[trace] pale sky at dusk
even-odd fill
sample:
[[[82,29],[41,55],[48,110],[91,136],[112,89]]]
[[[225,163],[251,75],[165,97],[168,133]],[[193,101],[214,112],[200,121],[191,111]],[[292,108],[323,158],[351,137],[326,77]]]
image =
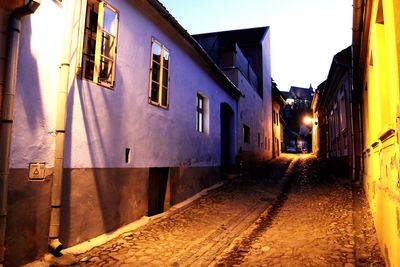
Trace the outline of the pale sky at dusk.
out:
[[[270,26],[271,38],[272,76],[277,83],[280,90],[288,91],[291,85],[309,88],[310,82],[314,89],[326,79],[333,56],[351,44],[352,12],[352,0],[346,0],[160,0],[169,11],[190,34],[266,26]]]

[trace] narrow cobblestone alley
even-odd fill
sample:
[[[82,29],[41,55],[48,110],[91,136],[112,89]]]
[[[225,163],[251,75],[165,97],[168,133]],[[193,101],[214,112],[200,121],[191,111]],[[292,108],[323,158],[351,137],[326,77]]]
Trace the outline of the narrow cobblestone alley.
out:
[[[324,171],[315,157],[302,157],[297,163],[289,190],[285,192],[273,211],[260,218],[232,247],[227,253],[219,257],[218,265],[223,266],[238,265],[251,266],[384,266],[375,237],[370,214],[368,214],[367,204],[361,192],[346,178],[333,177],[331,173]]]
[[[261,167],[248,171],[243,175],[229,180],[222,186],[183,208],[172,211],[168,216],[163,216],[134,231],[126,233],[115,239],[78,256],[80,266],[231,266],[235,265],[256,266],[384,266],[377,247],[372,224],[365,200],[359,190],[351,184],[348,179],[340,179],[322,171],[322,166],[315,157],[307,155],[281,157],[273,160]]]

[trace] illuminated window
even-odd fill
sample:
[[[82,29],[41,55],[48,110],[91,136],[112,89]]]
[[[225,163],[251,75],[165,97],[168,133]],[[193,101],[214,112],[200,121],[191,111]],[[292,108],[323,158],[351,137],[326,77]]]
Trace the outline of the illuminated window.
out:
[[[150,74],[150,82],[149,99],[149,103],[165,108],[168,108],[169,101],[168,97],[169,85],[169,68],[170,56],[169,52],[166,47],[161,44],[157,41],[153,39],[152,42],[152,56]]]
[[[244,143],[248,143],[249,145],[250,141],[250,127],[246,126],[248,125],[243,125],[243,131]]]
[[[81,77],[82,77],[110,88],[114,87],[115,77],[115,68],[116,50],[118,26],[118,12],[107,3],[103,1],[99,2],[93,0],[89,0],[87,6],[85,23],[84,38],[82,57],[82,64]]]
[[[197,94],[197,101],[196,120],[196,130],[200,132],[204,132],[204,97],[199,94]]]

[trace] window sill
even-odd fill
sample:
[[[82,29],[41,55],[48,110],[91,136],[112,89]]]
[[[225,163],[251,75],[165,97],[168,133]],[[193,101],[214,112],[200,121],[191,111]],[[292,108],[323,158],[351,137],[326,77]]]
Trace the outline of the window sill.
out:
[[[114,87],[116,86],[112,86],[102,83],[94,82],[94,81],[89,79],[83,78],[79,76],[77,78],[83,81],[89,82],[89,83],[97,85],[97,86],[102,87],[106,89],[114,91]]]
[[[153,106],[166,110],[170,109],[169,108],[169,104],[168,106],[163,106],[157,102],[155,102],[149,99],[148,103]]]

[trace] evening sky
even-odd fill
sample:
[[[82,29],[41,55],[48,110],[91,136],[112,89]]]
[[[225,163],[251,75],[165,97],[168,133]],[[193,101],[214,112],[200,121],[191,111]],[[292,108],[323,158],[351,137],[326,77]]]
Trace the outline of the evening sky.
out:
[[[190,34],[194,34],[266,26],[270,26],[271,42],[271,52],[272,76],[278,85],[279,90],[289,91],[290,86],[309,87],[311,82],[313,89],[326,79],[333,56],[351,44],[352,10],[352,0],[347,0],[160,0],[169,11]]]

